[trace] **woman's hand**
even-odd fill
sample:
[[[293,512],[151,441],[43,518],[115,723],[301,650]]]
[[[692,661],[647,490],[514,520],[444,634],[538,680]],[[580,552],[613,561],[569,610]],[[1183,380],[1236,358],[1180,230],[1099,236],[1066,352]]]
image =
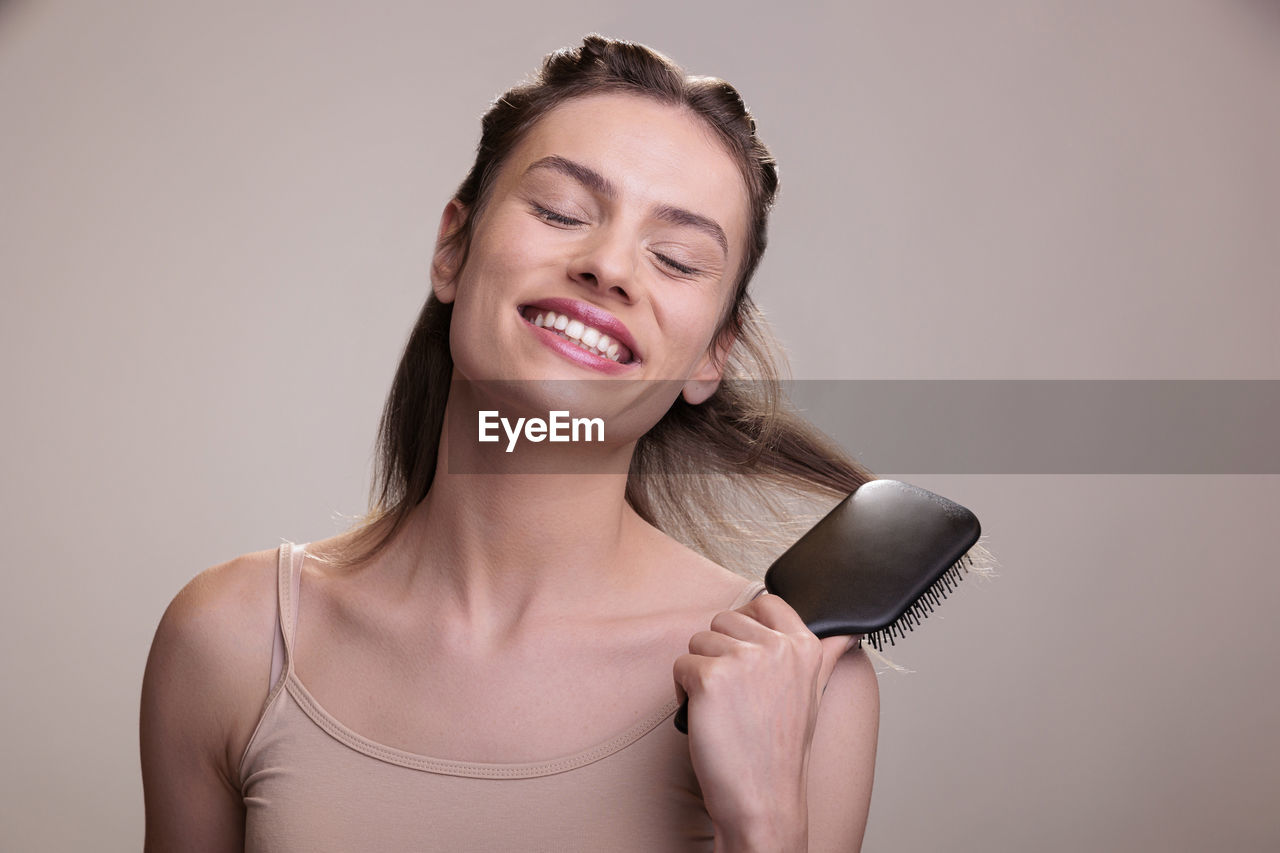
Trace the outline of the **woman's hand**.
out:
[[[721,612],[712,620],[710,628],[691,637],[688,653],[677,658],[673,671],[678,693],[689,700],[689,740],[692,763],[716,832],[716,850],[806,851],[808,825],[807,784],[809,757],[821,696],[840,656],[855,645],[858,637],[835,637],[819,640],[781,597],[765,594],[737,610]]]

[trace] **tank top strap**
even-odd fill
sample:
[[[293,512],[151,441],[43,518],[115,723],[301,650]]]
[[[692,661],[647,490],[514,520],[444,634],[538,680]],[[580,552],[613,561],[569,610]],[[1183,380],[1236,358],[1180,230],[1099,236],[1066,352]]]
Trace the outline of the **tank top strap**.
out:
[[[304,547],[290,542],[283,542],[278,551],[276,626],[273,648],[272,664],[269,688],[273,690],[283,674],[293,671],[293,641],[296,631],[301,572],[301,565],[305,556]]]
[[[753,581],[744,588],[728,609],[736,609],[743,606],[767,590],[763,581]]]

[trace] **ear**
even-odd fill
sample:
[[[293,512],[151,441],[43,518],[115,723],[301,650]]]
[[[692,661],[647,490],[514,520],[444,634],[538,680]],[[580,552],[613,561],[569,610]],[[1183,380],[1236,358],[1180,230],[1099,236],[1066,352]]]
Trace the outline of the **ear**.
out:
[[[464,247],[451,239],[466,221],[468,210],[456,199],[451,199],[445,207],[441,217],[437,235],[437,241],[431,269],[431,282],[434,293],[441,302],[450,303],[456,298],[457,280]]]
[[[728,355],[736,339],[736,335],[726,332],[718,334],[683,387],[682,396],[690,405],[698,405],[704,402],[716,391],[723,376],[724,367],[727,362]]]

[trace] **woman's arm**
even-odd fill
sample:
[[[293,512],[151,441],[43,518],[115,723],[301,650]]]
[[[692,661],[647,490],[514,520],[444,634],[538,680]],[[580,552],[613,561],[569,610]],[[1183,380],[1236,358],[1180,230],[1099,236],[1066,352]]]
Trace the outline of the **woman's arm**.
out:
[[[177,595],[163,616],[154,638],[143,681],[140,721],[140,743],[146,819],[145,851],[242,851],[244,846],[244,813],[237,776],[238,761],[266,695],[274,627],[274,574],[270,559],[249,555],[200,574]]]

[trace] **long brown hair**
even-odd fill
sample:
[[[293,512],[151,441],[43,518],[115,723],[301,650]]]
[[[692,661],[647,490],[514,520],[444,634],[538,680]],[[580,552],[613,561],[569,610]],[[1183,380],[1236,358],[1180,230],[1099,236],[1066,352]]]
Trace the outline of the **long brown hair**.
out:
[[[766,247],[768,215],[779,187],[775,160],[757,135],[755,122],[735,88],[718,78],[689,76],[667,57],[643,45],[589,34],[580,46],[548,54],[536,76],[499,96],[482,119],[482,134],[473,166],[454,196],[466,213],[460,226],[441,241],[464,265],[473,229],[504,161],[539,119],[571,98],[608,92],[632,93],[690,110],[711,128],[739,166],[748,193],[750,218],[745,258],[715,340],[732,340],[719,389],[699,406],[678,398],[662,419],[636,443],[625,498],[640,517],[720,563],[749,575],[758,573],[763,555],[802,532],[804,512],[796,501],[815,503],[839,498],[875,477],[790,408],[780,386],[784,362],[747,288]],[[431,294],[408,340],[381,418],[369,512],[342,540],[339,552],[320,555],[339,566],[353,566],[374,558],[401,528],[411,510],[424,499],[433,480],[453,365],[448,343],[452,307]]]

